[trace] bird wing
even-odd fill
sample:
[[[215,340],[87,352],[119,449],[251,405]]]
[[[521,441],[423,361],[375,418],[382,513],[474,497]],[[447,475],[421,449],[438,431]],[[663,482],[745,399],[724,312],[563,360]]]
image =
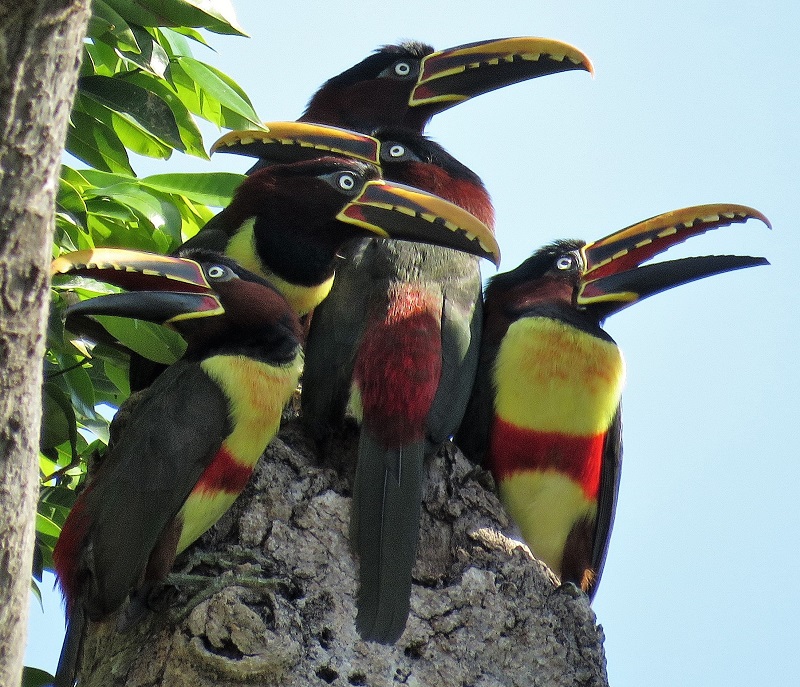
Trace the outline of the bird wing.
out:
[[[493,419],[495,415],[494,404],[495,392],[493,378],[493,369],[500,345],[491,345],[484,338],[481,345],[475,380],[463,419],[456,434],[455,442],[469,460],[479,465],[487,465],[490,435]]]
[[[593,598],[600,581],[607,553],[613,525],[618,497],[622,460],[622,431],[621,404],[617,410],[605,438],[598,496],[598,503],[592,559],[592,567],[594,575],[591,587],[588,591],[589,597]]]
[[[450,438],[457,430],[466,410],[474,384],[479,359],[482,322],[482,306],[480,274],[477,270],[471,275],[464,275],[458,282],[443,285],[443,304],[441,322],[442,369],[438,389],[426,422],[429,441],[433,444],[429,452],[435,451],[441,443]]]
[[[347,260],[337,267],[337,275],[329,295],[313,312],[310,331],[306,344],[301,403],[303,422],[315,439],[322,440],[342,425],[349,397],[356,354],[365,327],[369,296],[373,291],[370,269],[361,267],[363,255],[373,242],[361,240],[349,245],[344,252]]]
[[[138,585],[153,548],[162,532],[178,512],[205,468],[212,460],[229,431],[228,404],[224,393],[197,364],[179,361],[164,372],[147,391],[139,395],[133,408],[125,410],[125,426],[115,431],[115,440],[87,494],[87,511],[94,516],[89,534],[86,564],[93,579],[88,588],[87,607],[92,618],[121,606],[131,590]]]

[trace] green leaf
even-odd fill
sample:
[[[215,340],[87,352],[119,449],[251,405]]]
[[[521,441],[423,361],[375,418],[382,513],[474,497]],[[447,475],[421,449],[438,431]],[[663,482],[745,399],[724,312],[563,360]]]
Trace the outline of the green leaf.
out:
[[[36,513],[36,531],[40,533],[52,536],[57,538],[60,535],[61,529],[58,525],[51,520],[40,513]]]
[[[44,612],[43,602],[41,592],[39,586],[35,580],[31,580],[31,592],[38,602],[41,611]],[[41,569],[33,571],[35,577],[38,572],[38,578],[41,582]],[[25,684],[24,675],[23,676],[23,685]]]
[[[184,146],[172,110],[164,100],[154,93],[123,79],[103,76],[80,77],[78,84],[79,91],[113,110],[129,114],[144,128],[174,148],[184,151]]]
[[[177,62],[191,80],[204,92],[207,97],[216,101],[222,106],[243,117],[251,124],[259,128],[263,128],[261,123],[248,98],[237,84],[231,79],[211,66],[190,57],[181,57]]]
[[[209,159],[204,148],[202,135],[187,106],[176,93],[168,86],[166,82],[155,78],[149,74],[141,72],[135,72],[124,75],[125,80],[138,85],[160,96],[168,105],[171,109],[182,140],[186,148],[184,152],[205,159]]]
[[[165,29],[181,35],[186,36],[212,50],[214,49],[206,40],[200,32],[188,27],[174,27],[171,29]],[[188,51],[181,54],[191,54]]]
[[[131,29],[135,36],[140,49],[139,54],[133,52],[119,51],[120,55],[129,61],[153,75],[159,78],[163,78],[169,63],[169,56],[164,49],[147,30],[134,24]]]
[[[90,169],[84,169],[80,173],[87,185],[87,190],[91,191],[90,186],[101,188],[111,186],[118,183],[135,183],[137,178],[124,174],[111,173]]]
[[[86,417],[95,418],[94,408],[95,402],[94,390],[87,371],[81,367],[77,367],[65,372],[57,378],[58,382],[64,385],[69,393],[73,408],[79,413]],[[62,369],[66,369],[76,362],[72,357],[65,357],[60,361]]]
[[[220,173],[184,173],[151,175],[142,179],[141,183],[146,186],[167,193],[175,193],[186,197],[195,202],[217,207],[224,207],[228,205],[235,190],[246,177],[240,174],[219,172]]]
[[[134,222],[136,219],[136,215],[128,205],[111,198],[103,196],[96,198],[91,196],[87,196],[87,208],[88,212],[87,219],[90,229],[92,229],[92,219],[98,217],[107,218],[117,220],[121,223]]]
[[[227,0],[186,0],[187,3],[192,5],[211,17],[220,21],[225,26],[229,27],[233,30],[221,30],[208,25],[204,27],[213,32],[225,34],[227,33],[245,36],[247,35],[238,23],[232,4]],[[187,23],[186,26],[192,26]]]
[[[106,0],[109,6],[128,22],[144,26],[155,26],[168,25],[166,18],[156,13],[150,11],[136,0]]]
[[[238,28],[235,16],[229,3],[224,0],[215,0],[198,4],[210,6],[206,8],[195,7],[195,3],[188,0],[105,0],[129,22],[148,27],[165,26],[186,26],[198,28],[205,28],[215,33],[239,35],[246,35]]]
[[[79,93],[76,99],[76,106],[89,115],[113,129],[125,147],[138,154],[163,159],[169,159],[174,148],[153,135],[127,114],[118,112],[86,96]]]
[[[189,44],[184,35],[184,29],[191,30],[186,27],[176,27],[172,28],[162,28],[154,29],[155,33],[159,37],[159,41],[167,52],[171,57],[186,56],[192,57],[192,52]]]
[[[40,446],[42,450],[50,449],[66,442],[69,444],[73,459],[77,461],[77,429],[75,413],[70,401],[58,385],[52,382],[46,382],[43,391],[43,412],[40,442]]]
[[[111,128],[82,112],[73,109],[66,139],[66,151],[92,166],[105,171],[126,173],[133,176],[134,172],[129,163],[127,152],[116,133]]]
[[[215,33],[246,36],[245,32],[240,28],[231,4],[226,0],[135,0],[154,12],[160,12],[164,16],[169,18],[171,25],[185,27],[205,28]]]
[[[82,191],[91,184],[83,174],[83,171],[80,172],[62,163],[60,177],[81,192]]]
[[[54,676],[43,670],[36,668],[24,666],[23,671],[21,687],[45,687],[54,681]]]
[[[59,189],[56,202],[58,208],[63,211],[71,214],[77,222],[85,225],[87,208],[80,192],[74,185],[70,183],[62,176],[59,181]]]
[[[81,76],[94,74],[111,76],[117,72],[121,66],[122,60],[113,46],[107,44],[101,41],[96,41],[92,43],[85,44],[85,51],[91,61],[92,71],[81,69]]]
[[[92,21],[87,36],[94,38],[99,38],[107,33],[111,35],[119,48],[132,52],[139,52],[139,46],[132,29],[123,18],[106,3],[102,0],[93,0],[92,7]]]
[[[104,316],[99,316],[95,318],[121,343],[135,352],[151,360],[168,365],[177,361],[185,351],[186,343],[176,332],[157,325],[139,320]]]
[[[103,365],[104,371],[106,375],[121,393],[125,398],[131,394],[128,370],[125,368],[115,364],[108,360],[104,360]]]

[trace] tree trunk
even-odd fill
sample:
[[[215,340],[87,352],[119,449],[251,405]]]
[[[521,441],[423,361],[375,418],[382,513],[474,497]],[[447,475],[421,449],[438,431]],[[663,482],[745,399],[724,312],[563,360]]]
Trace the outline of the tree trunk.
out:
[[[0,211],[0,499],[4,513],[0,523],[0,685],[9,686],[20,683],[25,640],[38,485],[37,457],[41,409],[41,365],[47,309],[54,208],[60,163],[90,9],[89,0],[18,0],[14,3],[0,2]]]
[[[222,520],[179,560],[172,578],[177,586],[162,612],[154,613],[125,632],[115,619],[91,625],[84,647],[80,687],[279,685],[388,685],[399,683],[429,687],[470,686],[607,685],[602,629],[597,625],[586,596],[573,587],[558,588],[552,576],[523,545],[501,534],[509,523],[493,492],[490,476],[453,451],[444,451],[429,463],[420,545],[407,629],[394,647],[360,641],[355,629],[356,568],[347,537],[356,433],[333,444],[323,466],[295,421],[290,421],[267,450],[248,488]]]

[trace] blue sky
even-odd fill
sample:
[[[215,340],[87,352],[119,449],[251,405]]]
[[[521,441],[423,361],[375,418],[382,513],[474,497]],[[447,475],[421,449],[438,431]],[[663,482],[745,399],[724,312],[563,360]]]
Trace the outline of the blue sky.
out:
[[[605,327],[623,349],[629,370],[624,402],[625,453],[619,506],[607,564],[593,608],[605,630],[609,677],[613,686],[786,684],[797,676],[794,628],[800,604],[791,584],[800,565],[796,538],[800,530],[798,438],[798,325],[792,255],[800,250],[797,204],[800,187],[800,106],[796,36],[800,13],[794,3],[770,1],[645,3],[578,0],[571,2],[433,2],[263,3],[256,0],[233,0],[237,15],[252,39],[210,37],[217,54],[198,49],[197,56],[226,71],[244,87],[264,120],[296,119],[316,86],[384,44],[413,37],[442,48],[480,39],[535,34],[568,41],[586,52],[595,64],[596,78],[578,72],[552,76],[487,94],[436,117],[427,132],[483,177],[494,199],[504,270],[513,268],[539,246],[555,238],[594,239],[657,213],[698,203],[733,202],[755,206],[772,220],[772,232],[756,221],[692,240],[674,255],[733,253],[768,256],[773,265],[709,279],[659,295],[610,318]],[[33,604],[27,664],[54,669],[63,625],[58,595],[47,595],[44,614]],[[169,162],[134,165],[141,174],[218,169],[245,171],[247,160],[217,155],[210,164],[178,156]]]

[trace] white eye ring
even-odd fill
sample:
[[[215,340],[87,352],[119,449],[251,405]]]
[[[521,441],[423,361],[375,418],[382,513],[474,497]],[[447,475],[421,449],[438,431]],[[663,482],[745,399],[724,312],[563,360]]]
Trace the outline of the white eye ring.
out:
[[[557,269],[562,270],[567,270],[572,268],[574,264],[574,260],[572,256],[565,255],[558,258],[556,265]]]
[[[225,267],[218,265],[211,265],[207,270],[207,274],[209,278],[214,279],[219,279],[223,277],[227,274],[227,270]]]
[[[394,71],[397,76],[404,77],[409,75],[411,71],[411,65],[405,62],[398,62],[394,67]]]
[[[339,176],[338,180],[338,184],[340,188],[346,191],[352,190],[355,186],[356,182],[354,176],[350,173],[344,173]]]
[[[395,157],[393,158],[401,157],[406,153],[405,148],[399,144],[395,144],[390,147],[389,152],[390,157]]]

